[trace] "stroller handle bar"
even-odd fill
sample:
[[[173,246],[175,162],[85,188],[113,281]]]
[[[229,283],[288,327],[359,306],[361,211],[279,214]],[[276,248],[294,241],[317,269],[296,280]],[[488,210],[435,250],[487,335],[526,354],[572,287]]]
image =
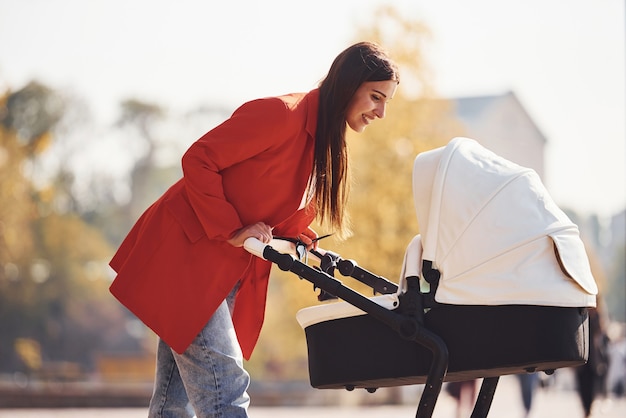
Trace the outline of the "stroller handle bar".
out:
[[[267,245],[254,237],[245,240],[244,247],[247,251],[256,256],[274,263],[283,271],[290,271],[314,284],[316,288],[322,289],[330,294],[339,298],[360,309],[386,324],[396,331],[402,338],[414,341],[426,347],[433,354],[433,358],[424,390],[421,397],[416,418],[431,418],[448,366],[448,352],[447,347],[441,338],[424,327],[413,317],[408,317],[387,309],[348,287],[344,286],[341,282],[321,269],[315,269],[300,261],[295,255],[298,255],[296,245],[288,241],[273,239]],[[319,249],[308,252],[312,259],[324,259],[328,256],[337,256],[330,252]],[[357,274],[351,276],[360,280],[360,276],[364,269],[354,268]],[[476,418],[486,416],[486,413],[472,416]],[[388,283],[383,277],[373,277]],[[380,283],[375,279],[373,283]]]
[[[297,255],[296,244],[290,241],[279,239],[273,239],[267,244],[254,237],[246,238],[243,247],[250,253],[260,258],[267,260],[267,258],[264,254],[265,249],[269,246],[282,253],[287,254]],[[315,261],[320,261],[320,256],[325,255],[327,251],[319,248],[317,250],[308,252],[310,258]]]
[[[397,293],[399,290],[397,285],[383,277],[362,268],[353,260],[342,259],[339,255],[318,247],[316,250],[308,250],[307,259],[319,263],[331,263],[342,275],[351,277],[365,284],[373,289],[375,293],[384,294]],[[244,241],[244,247],[247,251],[256,256],[263,259],[276,262],[273,257],[268,260],[268,255],[264,252],[270,247],[285,256],[285,263],[292,259],[290,255],[303,257],[303,253],[299,255],[295,243],[284,239],[276,238],[266,244],[254,237],[250,237]]]

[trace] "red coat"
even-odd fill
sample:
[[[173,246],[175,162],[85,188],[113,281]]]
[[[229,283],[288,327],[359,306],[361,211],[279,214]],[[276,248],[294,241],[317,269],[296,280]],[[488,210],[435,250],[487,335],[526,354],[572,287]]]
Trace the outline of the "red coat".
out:
[[[245,357],[249,358],[258,338],[263,321],[268,281],[271,264],[227,243],[232,233],[243,226],[262,221],[274,228],[274,235],[294,237],[303,233],[310,235],[308,228],[315,216],[313,208],[298,210],[312,169],[319,93],[315,90],[308,93],[255,100],[243,105],[226,121],[204,135],[191,146],[182,158],[183,177],[143,213],[122,243],[109,265],[118,273],[110,288],[112,294],[177,352],[183,353],[236,283],[240,281],[233,318],[239,341]]]

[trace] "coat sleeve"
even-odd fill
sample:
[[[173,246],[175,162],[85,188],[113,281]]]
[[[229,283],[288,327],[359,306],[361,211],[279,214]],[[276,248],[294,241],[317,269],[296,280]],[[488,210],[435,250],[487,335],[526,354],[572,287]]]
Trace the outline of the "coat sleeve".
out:
[[[182,158],[183,177],[190,203],[208,237],[212,239],[229,239],[235,231],[243,226],[235,207],[227,200],[223,187],[222,172],[233,165],[242,164],[284,141],[288,136],[289,111],[284,102],[276,97],[251,101],[238,108],[230,118],[198,139],[187,151]]]

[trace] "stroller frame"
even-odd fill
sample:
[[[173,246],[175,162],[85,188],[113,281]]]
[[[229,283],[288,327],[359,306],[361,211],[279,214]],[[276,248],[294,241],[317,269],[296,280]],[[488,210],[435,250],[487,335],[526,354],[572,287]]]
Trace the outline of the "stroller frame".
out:
[[[397,285],[360,267],[353,260],[345,260],[331,252],[310,251],[320,262],[319,269],[302,262],[291,254],[281,252],[250,237],[244,245],[249,252],[275,264],[282,270],[291,272],[313,284],[315,288],[321,289],[320,300],[331,298],[338,298],[360,309],[398,333],[403,339],[416,342],[430,351],[433,357],[416,413],[416,418],[431,418],[448,369],[449,352],[445,342],[436,334],[427,329],[423,324],[423,309],[433,303],[419,291],[419,277],[407,277],[407,290],[400,298],[400,306],[396,311],[387,309],[347,286],[333,276],[335,268],[344,276],[353,278],[365,284],[378,293],[388,294],[397,292]],[[472,414],[470,418],[483,418],[487,416],[497,387],[499,376],[484,377]],[[378,388],[364,387],[371,393]],[[353,390],[354,386],[345,389]]]
[[[301,309],[296,316],[306,334],[310,384],[316,388],[364,388],[372,391],[379,387],[425,383],[416,416],[422,418],[431,417],[444,381],[452,382],[483,378],[483,383],[471,417],[478,418],[488,414],[500,376],[543,371],[549,374],[558,368],[582,365],[587,361],[589,346],[588,308],[596,305],[597,286],[577,227],[555,203],[536,172],[500,157],[469,138],[453,138],[446,146],[417,154],[413,169],[413,195],[420,231],[408,245],[398,286],[359,267],[355,263],[323,250],[309,251],[321,264],[314,269],[293,256],[293,248],[282,252],[280,240],[266,245],[257,240],[251,253],[268,260],[321,288],[320,301],[331,295],[345,302]],[[336,269],[343,275],[357,279],[383,295],[368,298],[344,285],[333,276]],[[305,245],[288,239],[300,255],[306,254]]]

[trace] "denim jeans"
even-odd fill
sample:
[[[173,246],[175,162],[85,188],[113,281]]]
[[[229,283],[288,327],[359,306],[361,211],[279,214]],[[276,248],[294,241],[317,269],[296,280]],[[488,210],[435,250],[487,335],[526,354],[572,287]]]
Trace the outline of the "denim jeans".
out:
[[[193,417],[193,410],[198,418],[243,418],[247,417],[247,409],[250,401],[247,392],[250,380],[248,373],[243,369],[243,357],[236,336],[231,315],[236,288],[227,299],[221,304],[203,329],[183,354],[176,353],[163,341],[159,339],[157,351],[156,379],[149,409],[149,418],[168,418]]]

